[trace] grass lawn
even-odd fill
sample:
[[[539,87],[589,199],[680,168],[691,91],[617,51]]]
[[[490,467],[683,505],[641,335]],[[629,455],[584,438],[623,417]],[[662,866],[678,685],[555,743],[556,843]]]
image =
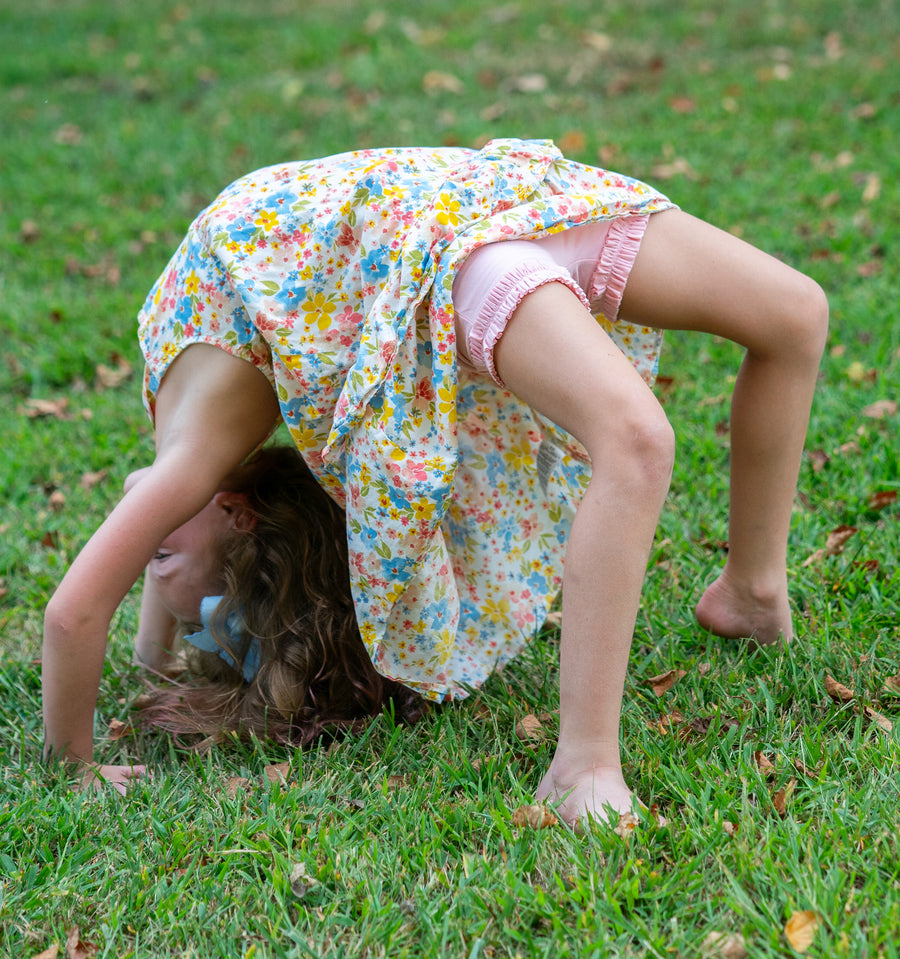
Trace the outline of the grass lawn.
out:
[[[900,955],[898,521],[900,154],[900,9],[894,0],[724,0],[719,4],[649,0],[550,3],[401,0],[379,6],[340,0],[221,2],[0,0],[0,496],[0,955],[19,956],[290,957],[741,956],[893,957]],[[138,600],[135,590],[114,621],[97,716],[98,751],[111,762],[149,761],[156,774],[127,797],[72,794],[64,775],[41,764],[39,647],[43,608],[65,568],[117,498],[125,475],[151,458],[152,441],[141,403],[134,315],[193,216],[231,179],[258,166],[362,146],[480,144],[493,136],[552,137],[571,157],[651,180],[686,209],[733,231],[814,276],[830,294],[833,320],[796,503],[790,570],[798,639],[787,651],[754,655],[701,632],[690,609],[722,561],[727,515],[727,403],[740,356],[728,343],[670,335],[657,388],[679,436],[679,460],[649,569],[622,716],[628,782],[667,817],[668,828],[535,829],[513,825],[513,810],[529,800],[552,751],[554,716],[531,738],[516,733],[520,720],[555,710],[558,633],[547,627],[523,657],[466,703],[433,712],[411,730],[381,717],[360,737],[302,753],[263,745],[227,745],[200,756],[178,752],[166,739],[128,732],[130,704],[142,689],[129,664]],[[674,669],[670,689],[647,681]]]

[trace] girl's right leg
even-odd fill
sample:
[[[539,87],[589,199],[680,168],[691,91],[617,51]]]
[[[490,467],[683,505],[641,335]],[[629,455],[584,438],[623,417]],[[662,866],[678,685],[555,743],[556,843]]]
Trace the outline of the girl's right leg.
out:
[[[628,322],[670,329],[698,330],[723,336],[747,349],[732,397],[729,538],[729,552],[725,568],[701,598],[695,613],[702,626],[723,637],[753,639],[762,646],[793,637],[787,586],[786,548],[799,469],[814,389],[827,331],[828,311],[825,295],[814,281],[739,239],[681,211],[673,209],[651,216],[625,290],[620,316]]]

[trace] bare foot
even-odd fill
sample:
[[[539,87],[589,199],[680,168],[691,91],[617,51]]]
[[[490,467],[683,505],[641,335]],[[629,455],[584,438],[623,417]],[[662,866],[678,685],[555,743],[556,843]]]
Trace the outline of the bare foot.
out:
[[[714,634],[725,638],[750,640],[760,646],[768,646],[783,642],[790,642],[793,636],[792,617],[788,599],[786,583],[776,590],[763,592],[752,588],[735,584],[728,575],[727,569],[706,589],[694,612],[700,625]]]
[[[557,815],[570,825],[575,825],[581,820],[592,818],[601,822],[611,822],[615,825],[620,814],[632,812],[635,798],[624,782],[620,768],[594,767],[572,774],[561,775],[558,770],[562,764],[554,760],[537,789],[536,799],[552,804]]]

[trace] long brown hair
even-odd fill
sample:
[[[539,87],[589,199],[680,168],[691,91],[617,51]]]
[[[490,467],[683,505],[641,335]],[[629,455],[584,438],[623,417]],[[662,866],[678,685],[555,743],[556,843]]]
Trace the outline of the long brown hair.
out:
[[[209,626],[217,642],[234,656],[231,664],[217,654],[185,646],[192,675],[189,681],[155,688],[143,701],[143,722],[179,734],[201,734],[219,739],[228,732],[300,744],[311,743],[328,730],[346,729],[392,704],[398,718],[412,722],[424,710],[424,702],[413,692],[376,672],[360,637],[350,587],[344,511],[324,492],[294,448],[271,446],[260,450],[223,483],[223,489],[244,494],[254,517],[251,529],[233,533],[224,558],[225,591]],[[260,669],[248,683],[241,672],[246,651],[227,634],[226,623],[239,621],[245,634],[258,640]]]

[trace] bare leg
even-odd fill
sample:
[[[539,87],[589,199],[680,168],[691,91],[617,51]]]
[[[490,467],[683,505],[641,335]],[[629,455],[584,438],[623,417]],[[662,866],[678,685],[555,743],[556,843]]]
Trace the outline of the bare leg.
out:
[[[564,577],[560,696],[560,736],[556,754],[538,789],[538,798],[559,801],[558,812],[571,823],[586,814],[606,819],[608,805],[618,812],[630,810],[633,799],[622,776],[619,748],[619,719],[629,652],[650,548],[670,479],[674,447],[672,432],[656,399],[621,352],[571,292],[561,284],[548,284],[522,300],[494,353],[498,371],[511,391],[579,439],[592,457],[592,478],[576,515],[567,549]]]
[[[815,383],[827,332],[828,310],[824,294],[812,280],[738,239],[678,210],[652,216],[625,291],[620,315],[627,321],[664,328],[700,330],[724,336],[748,349],[733,393],[731,420],[731,493],[728,560],[722,572],[700,600],[696,612],[700,624],[720,636],[753,638],[759,645],[793,637],[787,590],[786,551],[793,501]]]

